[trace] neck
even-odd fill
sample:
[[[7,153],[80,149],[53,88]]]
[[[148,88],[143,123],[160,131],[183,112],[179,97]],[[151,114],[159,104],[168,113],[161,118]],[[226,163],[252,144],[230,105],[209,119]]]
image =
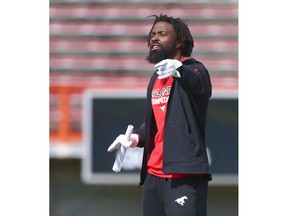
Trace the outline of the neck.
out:
[[[177,52],[173,59],[179,60],[179,61],[184,57],[186,57],[179,52]]]

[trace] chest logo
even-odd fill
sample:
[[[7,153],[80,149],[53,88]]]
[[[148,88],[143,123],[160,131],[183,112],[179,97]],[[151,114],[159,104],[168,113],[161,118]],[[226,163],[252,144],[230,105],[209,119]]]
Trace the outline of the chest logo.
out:
[[[159,108],[164,112],[166,108],[166,106],[164,105]]]

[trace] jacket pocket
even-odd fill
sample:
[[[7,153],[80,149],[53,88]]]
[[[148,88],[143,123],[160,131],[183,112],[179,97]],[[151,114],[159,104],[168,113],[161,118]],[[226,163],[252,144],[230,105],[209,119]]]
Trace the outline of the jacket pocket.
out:
[[[165,162],[174,162],[178,163],[189,162],[193,162],[195,156],[195,151],[197,148],[196,146],[192,135],[188,133],[188,128],[182,125],[168,125],[167,129],[165,132],[164,143],[163,148],[164,154],[163,154]]]

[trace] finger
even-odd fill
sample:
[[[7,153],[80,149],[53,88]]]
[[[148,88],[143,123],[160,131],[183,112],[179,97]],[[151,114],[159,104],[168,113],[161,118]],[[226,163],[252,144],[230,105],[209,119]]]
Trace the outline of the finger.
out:
[[[111,151],[115,150],[115,145],[111,144],[107,150],[109,152],[113,152]]]
[[[181,76],[180,72],[176,70],[174,75],[172,76],[179,78],[181,78]]]
[[[119,141],[117,138],[109,147],[107,151],[110,152],[111,152],[118,148],[119,142]]]
[[[162,66],[166,64],[167,64],[167,60],[162,60],[162,61],[154,65],[156,66],[153,66],[157,68]]]
[[[164,71],[159,71],[159,70],[155,73],[159,74],[157,75],[160,76],[164,75]]]
[[[173,74],[171,73],[167,73],[169,74],[165,74],[157,77],[159,78],[157,79],[164,79],[169,77]]]
[[[128,141],[122,144],[124,145],[121,145],[125,148],[127,148],[131,146],[132,142],[130,139],[129,141]]]
[[[128,125],[128,126],[125,133],[125,139],[128,140],[130,139],[131,135],[133,132],[134,126],[132,125]]]
[[[178,68],[182,66],[183,65],[180,61],[176,60],[173,60],[173,66],[174,64],[175,68]]]
[[[157,76],[162,76],[162,77],[166,78],[172,75],[174,70],[173,68],[169,68],[167,69],[162,71],[158,69],[157,73],[159,75]]]

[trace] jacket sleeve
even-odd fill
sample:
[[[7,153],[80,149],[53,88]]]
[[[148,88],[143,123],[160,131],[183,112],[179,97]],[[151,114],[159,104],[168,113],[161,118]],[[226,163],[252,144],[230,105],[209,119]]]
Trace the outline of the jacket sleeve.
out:
[[[211,84],[210,77],[208,71],[204,65],[200,63],[194,63],[196,64],[191,64],[187,65],[183,64],[179,71],[181,75],[181,78],[176,78],[176,79],[185,91],[186,89],[188,94],[197,95],[208,93],[211,95]]]
[[[145,122],[140,126],[141,127],[133,132],[139,135],[139,142],[137,146],[138,147],[144,147],[145,139]]]

